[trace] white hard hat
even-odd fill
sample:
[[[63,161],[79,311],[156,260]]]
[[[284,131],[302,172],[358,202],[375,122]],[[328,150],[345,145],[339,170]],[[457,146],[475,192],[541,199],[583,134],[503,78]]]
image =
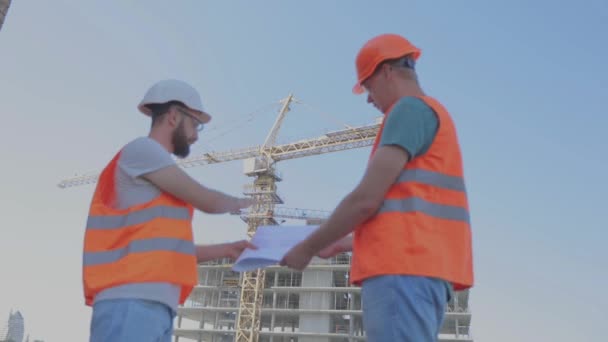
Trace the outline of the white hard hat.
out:
[[[149,104],[160,104],[172,101],[178,101],[187,106],[187,107],[200,113],[200,120],[204,123],[211,121],[211,116],[204,110],[200,96],[196,89],[187,83],[179,80],[169,79],[167,80],[161,80],[150,87],[144,96],[138,107],[141,112],[149,116],[153,113],[145,106]]]

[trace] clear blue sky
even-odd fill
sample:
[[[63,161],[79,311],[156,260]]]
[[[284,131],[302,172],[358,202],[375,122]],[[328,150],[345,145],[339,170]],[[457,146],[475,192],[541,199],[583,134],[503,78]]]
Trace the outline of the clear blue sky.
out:
[[[135,108],[147,87],[159,78],[182,78],[198,87],[214,119],[192,154],[261,144],[276,115],[272,104],[292,92],[307,106],[294,105],[278,138],[282,142],[319,135],[344,125],[370,123],[378,114],[363,98],[350,94],[354,79],[354,57],[361,44],[378,33],[393,32],[405,35],[424,50],[418,69],[423,88],[450,108],[457,124],[464,156],[474,234],[476,286],[472,291],[473,330],[476,341],[597,341],[605,324],[608,285],[605,211],[607,187],[606,128],[608,2],[601,0],[557,3],[553,1],[299,1],[180,1],[40,1],[14,1],[0,34],[0,106],[4,120],[0,128],[2,229],[0,233],[0,319],[8,315],[10,308],[21,309],[31,338],[43,338],[46,342],[85,341],[91,312],[83,305],[80,272],[83,228],[93,186],[61,190],[55,186],[64,177],[101,168],[117,149],[133,138],[147,134],[149,123]],[[285,177],[279,188],[290,207],[331,210],[360,179],[369,153],[368,148],[283,162],[279,166]],[[245,237],[245,225],[236,217],[196,214],[197,242],[222,242]],[[203,183],[235,195],[249,179],[243,175],[241,161],[187,170]],[[258,108],[271,108],[251,116]]]

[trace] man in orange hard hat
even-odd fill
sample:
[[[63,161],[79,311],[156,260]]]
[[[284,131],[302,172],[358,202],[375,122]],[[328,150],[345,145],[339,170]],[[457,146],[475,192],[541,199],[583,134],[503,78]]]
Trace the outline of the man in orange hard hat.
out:
[[[449,113],[438,101],[424,93],[419,84],[415,66],[422,52],[404,37],[394,34],[384,34],[367,41],[356,57],[357,81],[353,89],[354,94],[367,93],[367,100],[385,115],[375,141],[364,177],[355,189],[343,199],[327,221],[306,239],[286,254],[281,264],[300,270],[306,267],[313,256],[329,257],[338,253],[352,250],[351,282],[362,287],[363,323],[369,342],[400,341],[422,342],[436,341],[442,324],[446,305],[455,290],[464,290],[473,286],[472,246],[468,202],[465,186],[461,153],[454,123]]]
[[[236,259],[245,248],[255,248],[245,240],[216,245],[196,246],[193,240],[192,221],[194,209],[209,213],[222,213],[233,212],[253,204],[250,199],[233,197],[204,186],[187,175],[176,163],[172,155],[182,158],[188,156],[191,145],[197,141],[199,132],[212,117],[204,110],[199,93],[190,85],[180,80],[161,80],[148,89],[138,107],[141,112],[150,117],[152,122],[149,136],[136,138],[122,147],[101,173],[90,208],[84,241],[83,276],[85,303],[93,307],[90,331],[90,342],[124,342],[147,341],[170,342],[172,337],[173,321],[178,305],[183,304],[198,281],[197,263],[225,257]]]

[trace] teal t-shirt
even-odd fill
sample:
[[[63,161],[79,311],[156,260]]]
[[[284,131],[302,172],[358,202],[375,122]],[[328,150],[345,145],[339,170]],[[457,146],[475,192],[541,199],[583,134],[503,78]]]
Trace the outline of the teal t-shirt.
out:
[[[380,142],[380,146],[391,145],[396,145],[406,150],[410,156],[410,159],[424,154],[429,148],[433,141],[439,125],[437,116],[433,109],[426,104],[423,100],[415,97],[404,97],[397,102],[388,115],[386,121]]]
[[[402,148],[407,151],[411,159],[423,155],[430,147],[435,137],[439,126],[439,120],[435,111],[422,100],[416,97],[404,97],[399,100],[388,114],[380,140],[379,146],[395,145]],[[453,298],[453,288],[450,283],[446,281],[445,284],[449,294],[449,298]]]

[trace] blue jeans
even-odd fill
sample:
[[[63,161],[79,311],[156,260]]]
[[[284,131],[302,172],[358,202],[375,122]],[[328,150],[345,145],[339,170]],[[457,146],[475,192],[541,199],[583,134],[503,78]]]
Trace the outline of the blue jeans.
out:
[[[448,291],[444,281],[436,279],[416,276],[389,275],[370,278],[362,282],[362,300],[363,324],[368,342],[435,342],[438,338],[439,331],[443,323],[448,297]]]
[[[98,302],[94,304],[90,330],[90,342],[171,342],[173,330],[173,313],[171,309],[165,305],[160,303],[150,301],[135,299],[111,299]]]

